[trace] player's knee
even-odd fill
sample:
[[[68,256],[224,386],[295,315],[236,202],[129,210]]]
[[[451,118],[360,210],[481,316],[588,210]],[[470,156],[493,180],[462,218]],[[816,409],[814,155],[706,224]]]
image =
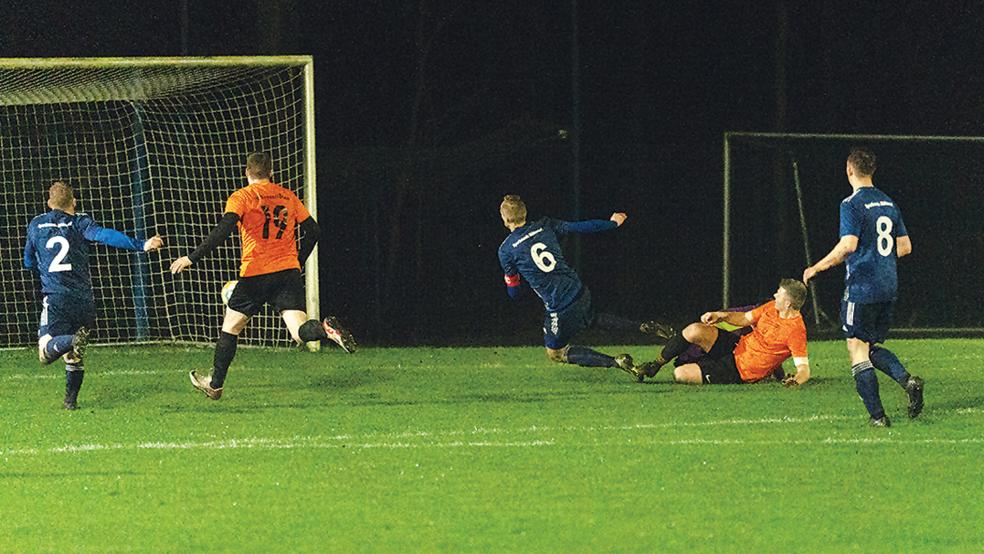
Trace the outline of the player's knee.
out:
[[[47,345],[50,341],[52,339],[51,335],[47,334],[39,338],[38,343],[38,354],[40,363],[46,361],[45,350]]]
[[[702,382],[699,368],[695,370],[690,364],[685,365],[674,368],[674,380],[679,383],[699,384]]]
[[[549,360],[556,363],[567,363],[567,357],[566,355],[567,351],[567,347],[560,349],[556,349],[546,348],[546,353]]]
[[[700,323],[692,323],[683,329],[682,335],[685,340],[691,343],[697,343],[707,332],[707,325]]]

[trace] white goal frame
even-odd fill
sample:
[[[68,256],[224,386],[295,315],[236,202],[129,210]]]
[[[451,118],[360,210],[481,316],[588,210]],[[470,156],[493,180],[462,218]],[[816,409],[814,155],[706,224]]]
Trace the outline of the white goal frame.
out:
[[[49,104],[121,101],[139,101],[142,90],[154,88],[149,84],[140,82],[140,70],[161,71],[171,67],[180,72],[186,68],[199,70],[198,80],[211,68],[228,68],[240,67],[252,69],[285,67],[299,70],[303,77],[303,101],[296,104],[303,104],[303,152],[294,150],[303,164],[303,198],[305,206],[313,217],[317,218],[317,199],[313,57],[309,55],[283,56],[162,57],[49,58],[0,58],[0,71],[19,70],[28,75],[33,71],[77,69],[81,71],[92,70],[133,70],[121,84],[105,86],[106,82],[98,81],[91,89],[80,83],[56,83],[44,91],[32,91],[30,82],[5,83],[0,80],[0,93],[6,88],[6,96],[0,96],[0,108],[40,104]],[[314,248],[305,265],[306,306],[309,317],[318,318],[320,309],[318,248]],[[132,340],[120,340],[118,344],[162,343],[206,344],[215,339],[169,340],[152,337],[143,341],[139,335]],[[264,344],[256,341],[251,345],[270,346],[288,346],[285,331]],[[165,237],[166,246],[176,246],[176,236]],[[218,212],[209,215],[213,224],[222,215]],[[216,285],[215,301],[218,302],[221,282]],[[308,343],[309,349],[318,349],[317,343]],[[171,250],[168,254],[181,255],[179,251]],[[19,348],[24,346],[9,345],[5,348]],[[194,239],[204,239],[204,234]],[[18,237],[22,245],[24,237]],[[249,340],[243,346],[251,346]],[[158,229],[162,235],[166,230]]]
[[[879,134],[751,132],[730,131],[723,133],[723,141],[722,264],[722,307],[731,306],[733,300],[730,293],[732,268],[731,253],[732,215],[731,211],[732,175],[731,157],[732,153],[732,141],[736,139],[771,139],[793,141],[853,141],[870,143],[887,142],[945,142],[984,143],[984,137],[980,136],[893,135]],[[984,328],[978,327],[912,327],[892,329],[899,334],[932,334],[965,333],[976,335],[984,334]],[[799,210],[799,220],[803,242],[806,266],[814,264],[810,250],[797,166],[794,161],[792,168]],[[814,305],[814,315],[818,324],[821,313],[816,303],[815,283],[811,281],[811,298]]]

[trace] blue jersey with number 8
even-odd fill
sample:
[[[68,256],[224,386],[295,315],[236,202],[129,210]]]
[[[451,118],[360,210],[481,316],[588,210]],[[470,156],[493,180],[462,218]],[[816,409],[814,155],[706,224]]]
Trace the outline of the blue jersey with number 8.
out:
[[[858,237],[858,248],[846,259],[845,300],[856,303],[877,303],[894,301],[897,297],[897,237],[908,236],[900,210],[891,198],[876,187],[860,187],[854,194],[842,201],[840,208],[840,237],[851,235]]]

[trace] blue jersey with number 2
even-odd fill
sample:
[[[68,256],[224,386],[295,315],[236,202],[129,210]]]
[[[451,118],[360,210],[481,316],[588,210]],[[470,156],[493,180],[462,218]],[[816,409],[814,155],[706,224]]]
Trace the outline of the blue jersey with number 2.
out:
[[[858,248],[846,259],[846,281],[845,300],[856,303],[876,303],[894,301],[897,297],[897,237],[908,236],[899,208],[889,196],[875,187],[860,187],[855,193],[842,201],[840,208],[840,237],[851,235],[858,237]]]
[[[92,297],[89,263],[90,242],[96,242],[128,250],[143,251],[143,241],[131,238],[115,230],[98,226],[91,217],[83,213],[69,214],[60,210],[53,210],[33,218],[28,227],[24,255],[24,266],[29,269],[37,269],[42,283],[42,292],[46,294],[64,294],[84,298]]]
[[[499,249],[499,259],[506,277],[521,275],[542,300],[548,313],[560,311],[572,304],[581,290],[582,284],[577,274],[567,263],[561,250],[559,238],[569,233],[588,233],[602,231],[618,227],[612,220],[591,220],[570,222],[547,218],[541,218],[516,229],[506,237]]]

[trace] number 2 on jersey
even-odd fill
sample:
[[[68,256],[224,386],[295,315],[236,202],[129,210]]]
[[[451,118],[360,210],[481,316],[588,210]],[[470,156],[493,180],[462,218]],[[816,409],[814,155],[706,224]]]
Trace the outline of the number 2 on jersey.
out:
[[[61,236],[52,236],[45,244],[46,248],[50,250],[56,246],[60,247],[49,265],[48,271],[52,273],[59,272],[71,271],[73,266],[69,263],[62,263],[69,253],[70,244],[66,238]]]
[[[877,241],[877,249],[880,255],[887,257],[892,253],[893,244],[894,240],[891,234],[893,227],[893,222],[888,216],[881,216],[876,219]]]
[[[546,245],[541,242],[531,245],[531,255],[534,262],[537,267],[544,272],[550,272],[554,270],[556,266],[556,260],[553,254],[546,250]]]
[[[282,205],[278,205],[273,208],[272,215],[268,206],[264,205],[262,208],[265,219],[262,234],[263,239],[269,239],[271,220],[277,229],[277,233],[274,239],[281,239],[287,227],[288,213],[286,206]]]

